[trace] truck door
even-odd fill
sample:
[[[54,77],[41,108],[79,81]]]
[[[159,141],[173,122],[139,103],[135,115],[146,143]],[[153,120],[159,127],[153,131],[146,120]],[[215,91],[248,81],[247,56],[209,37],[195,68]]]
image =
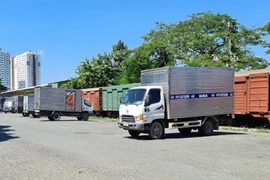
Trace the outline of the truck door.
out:
[[[164,109],[165,111],[164,102],[163,93],[161,89],[157,88],[152,88],[154,89],[150,89],[148,95],[148,102],[145,106],[144,111],[144,117],[150,124],[153,120],[158,119],[164,119]]]

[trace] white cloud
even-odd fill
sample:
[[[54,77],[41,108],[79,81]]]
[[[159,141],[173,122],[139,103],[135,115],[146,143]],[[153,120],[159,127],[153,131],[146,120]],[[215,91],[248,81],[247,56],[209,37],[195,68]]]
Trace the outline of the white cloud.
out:
[[[39,50],[38,54],[40,55],[44,55],[46,53],[42,50]]]

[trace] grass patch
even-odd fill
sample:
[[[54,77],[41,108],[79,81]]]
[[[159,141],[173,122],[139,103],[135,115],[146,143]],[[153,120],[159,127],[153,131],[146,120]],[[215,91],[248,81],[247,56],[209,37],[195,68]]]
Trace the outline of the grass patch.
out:
[[[115,118],[103,117],[94,116],[90,116],[90,120],[100,121],[105,122],[118,122],[119,120],[119,118]]]
[[[269,129],[261,128],[256,128],[256,132],[263,133],[270,133],[270,130]]]
[[[236,131],[251,132],[265,133],[269,133],[270,135],[270,129],[260,127],[256,128],[240,127],[225,126],[220,128],[221,130]]]

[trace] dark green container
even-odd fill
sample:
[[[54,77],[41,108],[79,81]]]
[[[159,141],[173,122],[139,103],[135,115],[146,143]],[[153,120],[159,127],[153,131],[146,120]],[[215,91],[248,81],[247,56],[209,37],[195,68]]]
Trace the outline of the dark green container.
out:
[[[129,88],[134,87],[141,86],[141,83],[135,83],[133,84],[129,84],[113,86],[105,87],[102,88],[102,107],[103,111],[111,112],[115,111],[119,111],[120,102],[120,98],[123,97],[126,92]]]

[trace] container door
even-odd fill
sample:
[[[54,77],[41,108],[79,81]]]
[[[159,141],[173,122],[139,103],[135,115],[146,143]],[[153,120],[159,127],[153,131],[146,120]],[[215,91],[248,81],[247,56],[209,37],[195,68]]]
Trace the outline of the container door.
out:
[[[236,114],[246,114],[247,112],[247,93],[248,95],[247,88],[247,77],[245,76],[243,77],[235,77],[235,90],[234,107],[235,105],[234,112]]]
[[[268,103],[269,105],[269,73],[263,73],[259,74],[253,74],[249,75],[249,98],[248,107],[249,112],[262,113],[267,113],[269,110]]]

